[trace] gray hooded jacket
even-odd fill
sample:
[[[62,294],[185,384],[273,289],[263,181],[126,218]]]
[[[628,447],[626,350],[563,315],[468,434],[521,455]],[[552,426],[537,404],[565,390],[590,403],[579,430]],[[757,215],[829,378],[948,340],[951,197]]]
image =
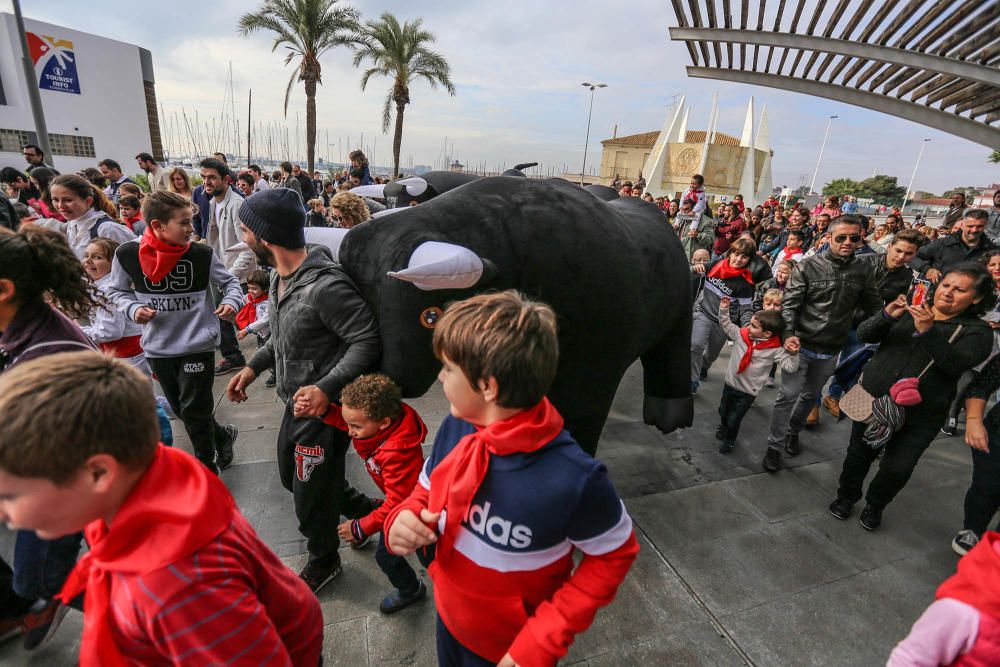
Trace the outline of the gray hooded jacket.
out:
[[[354,284],[325,247],[307,246],[308,254],[301,266],[288,280],[281,298],[278,297],[280,280],[276,272],[272,273],[269,301],[270,337],[247,364],[259,376],[265,369],[275,369],[278,396],[287,403],[300,387],[316,384],[332,401],[338,400],[341,389],[359,375],[374,368],[382,351],[375,318]]]

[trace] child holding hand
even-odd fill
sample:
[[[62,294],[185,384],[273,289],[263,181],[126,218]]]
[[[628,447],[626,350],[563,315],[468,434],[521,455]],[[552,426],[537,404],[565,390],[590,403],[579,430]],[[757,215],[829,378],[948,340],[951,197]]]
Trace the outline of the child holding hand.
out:
[[[603,465],[586,454],[563,427],[563,419],[545,396],[555,375],[558,359],[555,313],[548,307],[512,291],[475,296],[449,306],[433,332],[433,349],[443,365],[439,378],[452,410],[440,428],[413,494],[390,513],[385,522],[389,551],[402,556],[435,543],[435,559],[430,568],[437,611],[437,652],[440,665],[553,665],[565,655],[575,636],[590,626],[598,609],[612,602],[639,550],[630,518]],[[578,549],[584,555],[576,566],[573,551]]]
[[[753,315],[748,326],[740,328],[733,324],[729,316],[730,298],[722,298],[720,302],[719,321],[726,335],[734,344],[728,367],[719,410],[721,421],[716,433],[717,439],[721,440],[719,452],[725,454],[732,453],[741,423],[767,379],[769,371],[774,364],[780,364],[783,371],[791,373],[798,369],[799,361],[797,354],[786,351],[782,345],[781,334],[784,329],[784,322],[779,311],[761,310]]]
[[[401,389],[387,376],[380,374],[361,375],[341,391],[341,406],[332,405],[324,420],[349,432],[355,450],[365,463],[365,469],[385,496],[385,500],[365,516],[344,522],[337,527],[340,538],[354,546],[365,544],[375,533],[379,535],[376,562],[395,588],[379,605],[383,613],[392,614],[424,598],[427,590],[404,557],[388,552],[382,528],[386,516],[411,494],[417,484],[423,464],[422,444],[428,431],[417,413],[402,401]]]

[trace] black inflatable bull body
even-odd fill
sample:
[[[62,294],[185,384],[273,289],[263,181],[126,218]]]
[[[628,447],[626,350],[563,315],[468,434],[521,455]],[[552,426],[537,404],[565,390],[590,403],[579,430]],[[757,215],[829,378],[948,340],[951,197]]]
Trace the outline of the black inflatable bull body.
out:
[[[421,396],[433,384],[440,367],[431,350],[432,326],[447,303],[489,290],[516,289],[553,307],[558,317],[560,357],[557,375],[549,396],[565,418],[567,427],[584,449],[593,454],[624,371],[637,359],[642,359],[644,382],[643,420],[665,432],[690,425],[694,413],[689,384],[691,311],[689,267],[676,234],[656,207],[636,199],[602,200],[567,181],[501,176],[474,180],[423,203],[359,225],[346,234],[339,248],[339,260],[356,282],[379,322],[383,347],[381,370],[398,381],[407,397]],[[442,275],[441,253],[458,262]]]

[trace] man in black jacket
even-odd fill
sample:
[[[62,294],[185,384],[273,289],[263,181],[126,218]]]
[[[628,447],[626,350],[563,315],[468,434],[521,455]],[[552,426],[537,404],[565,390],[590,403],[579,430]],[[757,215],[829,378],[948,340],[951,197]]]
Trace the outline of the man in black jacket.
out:
[[[373,501],[350,487],[345,478],[345,455],[350,444],[349,435],[323,421],[332,401],[338,401],[341,389],[377,363],[382,348],[374,317],[352,281],[333,260],[327,247],[305,246],[304,232],[305,216],[299,195],[283,187],[257,192],[242,203],[239,211],[245,241],[261,262],[274,267],[268,304],[271,336],[241,371],[231,379],[228,388],[229,399],[238,402],[246,400],[245,388],[266,369],[275,369],[278,396],[285,404],[285,412],[278,435],[278,469],[283,486],[293,493],[299,528],[306,538],[309,560],[299,575],[315,593],[341,572],[337,527],[341,515],[357,519],[374,509]]]
[[[909,265],[935,284],[947,270],[960,263],[967,261],[974,261],[988,252],[999,248],[984,233],[989,213],[983,209],[967,209],[961,224],[961,231],[937,239],[919,250],[916,256]]]
[[[773,472],[779,470],[782,448],[790,457],[801,453],[798,435],[822,388],[836,367],[837,356],[848,336],[858,309],[870,316],[883,306],[872,277],[872,267],[856,258],[854,253],[863,243],[864,221],[857,215],[840,215],[830,225],[831,241],[829,250],[803,260],[793,269],[784,293],[782,312],[786,325],[785,347],[790,352],[800,352],[799,370],[789,374],[783,373],[781,390],[773,408],[767,452],[763,464],[766,470]]]

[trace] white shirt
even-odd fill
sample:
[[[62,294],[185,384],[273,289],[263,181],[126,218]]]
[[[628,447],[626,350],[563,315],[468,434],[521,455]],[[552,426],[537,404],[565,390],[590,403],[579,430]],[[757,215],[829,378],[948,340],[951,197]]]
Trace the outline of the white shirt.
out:
[[[82,261],[85,250],[92,239],[91,229],[98,225],[97,237],[103,237],[122,243],[135,239],[135,235],[124,225],[110,219],[105,212],[94,209],[91,209],[81,217],[67,222],[66,234],[69,245],[78,258]],[[104,218],[103,222],[98,221]]]
[[[270,184],[262,178],[260,178],[255,181],[254,192],[258,192],[264,190],[270,189]]]

